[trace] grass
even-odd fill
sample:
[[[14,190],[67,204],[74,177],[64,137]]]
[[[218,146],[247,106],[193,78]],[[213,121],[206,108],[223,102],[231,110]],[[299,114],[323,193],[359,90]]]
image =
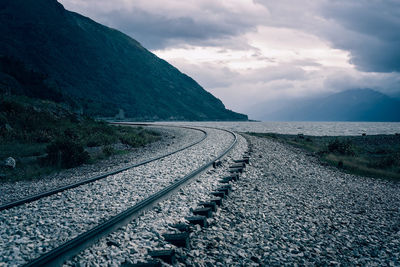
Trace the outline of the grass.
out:
[[[7,142],[5,143],[1,143],[0,146],[0,159],[10,156],[8,155],[12,155],[19,158],[23,157],[38,156],[42,155],[45,151],[47,145],[43,143],[25,143],[11,142]]]
[[[344,171],[353,174],[373,177],[394,179],[400,181],[400,134],[393,135],[349,136],[339,136],[335,137],[329,136],[306,136],[301,134],[295,135],[290,135],[270,133],[247,133],[251,135],[264,138],[268,138],[300,148],[312,153],[322,161],[332,166],[335,166]]]
[[[28,98],[22,96],[0,95],[0,161],[12,156],[16,161],[18,166],[14,169],[0,167],[0,176],[2,181],[31,180],[67,168],[75,167],[85,163],[89,164],[114,155],[128,153],[128,151],[114,148],[116,144],[122,143],[132,147],[140,147],[160,139],[160,134],[154,131],[147,130],[142,127],[114,126],[102,121],[97,121],[88,117],[76,115],[67,108],[53,102]],[[97,153],[88,154],[91,147],[100,147]]]

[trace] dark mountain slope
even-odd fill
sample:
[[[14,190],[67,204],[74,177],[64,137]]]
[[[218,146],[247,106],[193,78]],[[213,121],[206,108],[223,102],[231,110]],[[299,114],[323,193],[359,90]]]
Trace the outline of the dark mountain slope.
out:
[[[353,89],[334,94],[329,96],[310,100],[301,101],[282,107],[279,111],[269,114],[265,114],[261,119],[268,120],[299,121],[400,121],[400,101],[378,92],[370,89]]]
[[[72,98],[83,108],[84,112],[92,115],[113,116],[122,108],[128,117],[140,119],[175,119],[198,120],[246,120],[247,116],[226,110],[222,102],[207,92],[192,79],[142,47],[139,43],[121,32],[106,27],[76,13],[67,11],[56,0],[2,0],[0,4],[0,33],[2,37],[0,45],[0,56],[7,56],[23,62],[30,69],[48,76],[46,82],[58,88],[65,94]]]

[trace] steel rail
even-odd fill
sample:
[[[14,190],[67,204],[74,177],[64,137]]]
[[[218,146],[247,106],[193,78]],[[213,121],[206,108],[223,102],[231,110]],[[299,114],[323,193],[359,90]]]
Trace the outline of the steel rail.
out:
[[[140,201],[133,206],[91,229],[83,233],[39,257],[25,265],[26,267],[37,266],[60,266],[67,260],[71,258],[103,237],[123,226],[127,224],[132,220],[140,215],[144,211],[148,209],[153,205],[163,199],[177,190],[191,179],[207,169],[216,161],[220,159],[228,153],[237,143],[237,135],[231,131],[223,129],[218,129],[232,134],[234,139],[232,143],[214,159],[206,163],[199,168],[191,172],[184,177],[145,199]]]
[[[204,134],[202,138],[186,146],[179,149],[166,154],[149,159],[135,164],[120,168],[116,170],[112,171],[99,175],[97,175],[81,181],[63,186],[27,197],[11,202],[0,205],[0,211],[8,209],[15,207],[38,200],[42,198],[56,194],[63,191],[78,187],[85,184],[91,183],[109,176],[114,175],[133,168],[144,165],[149,163],[169,156],[191,147],[203,141],[207,137],[207,133],[203,130],[191,127],[179,126],[157,125],[150,125],[157,127],[171,127],[188,129],[200,131]],[[145,126],[145,124],[129,124],[134,125]],[[114,124],[121,124],[119,123],[111,123]],[[125,122],[123,125],[127,125]]]

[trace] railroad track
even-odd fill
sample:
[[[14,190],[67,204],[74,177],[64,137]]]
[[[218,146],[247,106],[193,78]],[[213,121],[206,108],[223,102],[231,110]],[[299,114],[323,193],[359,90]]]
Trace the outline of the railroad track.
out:
[[[189,129],[199,131],[204,134],[201,138],[188,145],[176,150],[169,153],[140,162],[99,175],[84,179],[78,182],[67,185],[43,192],[14,201],[0,205],[0,211],[8,209],[15,207],[32,202],[36,200],[56,194],[63,191],[78,187],[82,185],[94,182],[98,180],[103,179],[111,175],[114,175],[133,168],[144,165],[149,163],[169,156],[189,148],[203,141],[207,137],[207,133],[203,130],[197,128],[189,127],[170,126],[152,125],[146,124],[112,123],[118,125],[118,124],[138,126],[144,126],[175,127]]]
[[[41,253],[41,256],[29,262],[24,266],[38,266],[46,265],[51,266],[60,265],[67,259],[75,255],[80,251],[94,243],[100,238],[106,235],[137,217],[143,211],[147,209],[160,200],[173,193],[184,184],[197,175],[208,168],[232,149],[236,142],[237,137],[234,133],[224,130],[212,130],[208,129],[207,131],[212,132],[214,136],[221,135],[222,131],[224,135],[221,140],[226,140],[230,135],[231,141],[225,142],[226,147],[221,151],[219,150],[216,156],[212,152],[212,157],[206,157],[207,159],[198,160],[196,168],[183,176],[179,175],[173,179],[165,182],[156,193],[150,195],[139,200],[133,205],[129,207],[117,208],[118,213],[108,218],[101,218],[99,223],[95,226],[78,234],[78,235],[47,252]],[[207,140],[205,135],[200,141],[195,142],[196,144],[191,144],[190,147],[184,149],[191,150],[191,154],[185,156],[195,158],[195,150],[193,146],[202,141]],[[34,209],[40,208],[41,203],[33,202],[27,205]],[[57,201],[63,195],[60,191],[53,194],[53,198]],[[211,150],[214,146],[208,142],[205,150]],[[131,166],[131,168],[121,170],[120,173],[135,167]],[[81,189],[80,184],[74,189]],[[67,196],[67,200],[71,200],[71,196]],[[187,152],[182,149],[178,152]],[[22,207],[15,206],[17,209]],[[155,166],[149,166],[150,169]],[[5,221],[2,217],[2,223]],[[215,131],[219,131],[218,135]],[[62,203],[66,203],[65,199]],[[73,190],[68,190],[67,193]]]

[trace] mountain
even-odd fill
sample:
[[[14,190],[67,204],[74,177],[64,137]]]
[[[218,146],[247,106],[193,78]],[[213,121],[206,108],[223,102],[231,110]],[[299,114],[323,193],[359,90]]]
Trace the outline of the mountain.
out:
[[[0,58],[2,62],[0,71],[1,85],[0,91],[16,91],[30,94],[35,96],[35,92],[31,92],[25,78],[18,77],[19,69],[10,70],[8,62],[23,69],[27,69],[41,77],[40,83],[45,83],[51,94],[62,94],[61,99],[69,99],[88,115],[113,116],[122,109],[127,117],[138,119],[157,120],[177,119],[182,120],[247,120],[247,116],[226,109],[221,101],[206,91],[190,77],[182,73],[174,67],[142,47],[139,42],[120,32],[97,23],[87,17],[65,10],[63,6],[55,0],[1,0],[0,5]]]
[[[262,120],[289,121],[400,121],[400,101],[376,91],[369,89],[352,89],[327,96],[319,98],[288,102],[281,106],[279,110],[257,116]]]

